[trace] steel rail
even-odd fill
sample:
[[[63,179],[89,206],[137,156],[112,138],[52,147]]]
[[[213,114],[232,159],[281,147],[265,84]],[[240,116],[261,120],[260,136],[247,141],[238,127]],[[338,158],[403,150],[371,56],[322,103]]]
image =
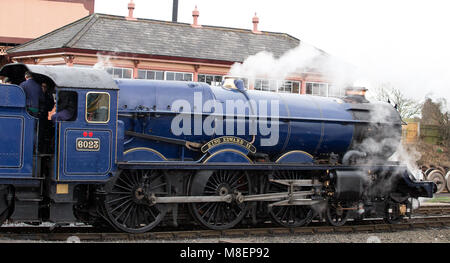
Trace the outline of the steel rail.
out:
[[[450,215],[446,216],[432,217],[414,217],[397,224],[386,224],[382,219],[376,220],[364,220],[364,224],[360,224],[356,225],[350,224],[342,226],[325,226],[321,225],[291,228],[273,227],[252,228],[223,230],[219,231],[213,230],[166,231],[142,233],[142,234],[117,233],[81,232],[72,231],[58,232],[46,232],[41,229],[34,233],[30,233],[32,226],[21,233],[12,233],[6,229],[0,228],[0,239],[7,240],[46,241],[54,242],[59,241],[67,242],[69,238],[76,237],[81,241],[85,242],[114,241],[154,241],[163,239],[168,240],[173,240],[191,238],[208,238],[241,237],[267,236],[288,235],[316,234],[331,233],[348,233],[371,232],[392,232],[405,230],[435,228],[442,228],[450,226]],[[79,229],[88,230],[94,228],[84,227]]]

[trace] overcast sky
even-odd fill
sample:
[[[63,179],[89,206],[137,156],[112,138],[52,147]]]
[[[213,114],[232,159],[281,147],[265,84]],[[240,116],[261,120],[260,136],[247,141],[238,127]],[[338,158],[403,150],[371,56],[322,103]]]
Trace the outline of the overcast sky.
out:
[[[200,13],[199,24],[252,29],[252,18],[256,12],[260,19],[259,30],[287,33],[355,66],[363,72],[363,77],[356,83],[372,87],[374,83],[387,81],[397,86],[407,95],[417,100],[421,100],[427,95],[446,98],[450,102],[450,1],[444,0],[280,0],[274,1],[264,0],[179,0],[178,22],[192,23],[192,11],[197,4]],[[136,6],[135,17],[170,21],[172,17],[172,0],[134,0]],[[130,0],[96,0],[95,12],[125,16],[128,14],[127,5]]]

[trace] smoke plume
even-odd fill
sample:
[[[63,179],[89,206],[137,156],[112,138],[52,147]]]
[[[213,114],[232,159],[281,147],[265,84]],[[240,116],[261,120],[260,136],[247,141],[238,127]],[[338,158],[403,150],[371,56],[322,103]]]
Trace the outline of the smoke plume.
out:
[[[229,75],[248,78],[250,83],[253,83],[255,79],[286,80],[290,76],[297,76],[302,73],[320,73],[324,75],[328,82],[332,82],[336,86],[343,87],[353,80],[350,79],[356,78],[356,73],[355,68],[345,63],[308,44],[303,42],[295,48],[288,51],[279,57],[275,57],[272,53],[265,51],[260,52],[247,58],[243,63],[236,63],[231,67]]]
[[[113,66],[113,65],[110,60],[111,58],[111,56],[107,55],[103,55],[99,53],[97,53],[97,62],[93,67],[93,68],[98,69],[104,70]]]
[[[371,83],[366,81],[371,77],[380,75],[371,74],[367,75],[360,69],[325,53],[312,46],[302,42],[299,46],[286,52],[278,58],[271,53],[264,51],[248,58],[242,63],[235,63],[232,67],[229,73],[230,75],[248,78],[251,84],[256,79],[284,80],[291,76],[297,76],[303,73],[316,72],[321,74],[324,81],[332,84],[333,88],[342,90],[349,86],[358,86],[362,83]],[[401,118],[393,117],[396,113],[392,105],[385,103],[372,103],[373,107],[371,111],[370,122],[374,123],[382,126],[376,131],[381,131],[382,134],[377,134],[368,138],[355,147],[361,151],[369,153],[370,158],[365,160],[366,164],[384,164],[388,157],[390,161],[396,161],[403,165],[407,166],[411,173],[415,176],[415,180],[423,180],[423,175],[416,165],[416,162],[420,156],[417,152],[410,153],[404,149],[400,142],[401,136],[398,125],[395,128],[388,124],[394,122],[399,123]],[[385,181],[382,187],[389,187],[390,182]],[[364,72],[368,72],[366,68]]]

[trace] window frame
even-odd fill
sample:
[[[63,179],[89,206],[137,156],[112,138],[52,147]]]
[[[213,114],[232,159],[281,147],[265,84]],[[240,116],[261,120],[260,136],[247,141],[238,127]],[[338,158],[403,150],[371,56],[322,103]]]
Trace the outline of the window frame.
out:
[[[116,67],[112,66],[114,67],[107,67],[103,69],[114,78],[119,79],[133,79],[133,70],[132,68],[120,67]],[[115,69],[120,69],[121,71],[121,76],[119,77],[115,77],[114,72]],[[124,78],[124,70],[130,71],[131,75],[130,74],[130,78]],[[109,73],[108,70],[111,69],[112,71],[112,73]]]
[[[168,71],[164,71],[164,80],[167,81],[181,81],[192,82],[193,80],[194,74],[191,72],[184,72]],[[174,75],[174,80],[168,80],[167,78],[167,74],[169,73],[173,73]],[[176,74],[183,74],[183,80],[176,80]],[[191,76],[191,80],[184,80],[185,75],[189,75]]]
[[[207,83],[209,85],[215,86],[213,84],[218,83],[219,83],[219,86],[223,81],[225,76],[223,75],[207,74],[199,73],[197,82],[203,83]],[[211,84],[209,84],[206,80],[207,78],[208,77],[212,77],[213,79],[211,83]],[[204,76],[205,80],[205,81],[200,81],[201,76]],[[216,81],[216,77],[220,77],[221,79],[221,81]]]
[[[279,93],[278,92],[279,84],[277,80],[273,79],[255,79],[254,82],[254,90]],[[270,88],[275,87],[275,89],[272,89]]]
[[[301,94],[301,88],[302,82],[297,80],[283,80],[285,81],[280,81],[278,84],[277,91],[278,93],[293,94]],[[286,92],[285,87],[286,84],[289,84],[290,86],[291,91],[290,92]],[[297,84],[298,84],[298,92],[293,92],[294,90],[294,83]],[[280,91],[281,88],[284,91]]]
[[[279,93],[292,94],[301,94],[301,89],[302,81],[294,80],[286,80],[264,79],[255,79],[254,84],[254,90],[262,91]],[[298,91],[297,93],[293,92],[294,88],[294,83],[298,84]],[[286,92],[285,86],[286,84],[290,85],[290,91]],[[271,89],[271,87],[275,87],[275,89]]]
[[[329,97],[329,83],[323,82],[306,82],[305,85],[305,94],[307,95],[318,96],[325,97]],[[323,84],[326,88],[326,96],[322,96],[320,93],[320,86],[322,86]],[[320,85],[319,86],[319,92],[318,94],[314,94],[314,84]],[[311,94],[307,93],[308,85],[309,84],[311,84],[312,85],[311,90]]]
[[[165,76],[164,71],[148,69],[138,69],[138,77],[135,79],[150,80],[165,80]],[[139,72],[145,72],[145,78],[139,78]],[[155,78],[148,78],[149,73],[154,73],[155,77]],[[159,73],[162,74],[162,79],[160,79],[156,78],[157,74]]]
[[[87,123],[96,124],[108,124],[111,118],[111,96],[108,92],[90,91],[91,92],[87,92],[85,98],[85,119]],[[108,96],[108,117],[107,121],[89,121],[87,117],[88,109],[87,110],[88,96],[91,94],[107,94]]]
[[[329,98],[330,97],[335,97],[340,98],[345,96],[345,89],[343,89],[343,88],[336,85],[328,85]],[[333,87],[334,93],[331,94],[330,89],[331,91]],[[339,92],[336,92],[336,88],[337,90]]]

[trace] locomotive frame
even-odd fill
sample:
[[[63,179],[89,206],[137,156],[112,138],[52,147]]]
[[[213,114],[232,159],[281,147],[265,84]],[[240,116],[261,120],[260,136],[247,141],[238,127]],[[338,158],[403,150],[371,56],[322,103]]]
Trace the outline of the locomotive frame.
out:
[[[134,104],[139,96],[146,98],[144,88],[150,82],[115,81],[104,71],[89,69],[11,64],[0,69],[0,75],[8,76],[16,85],[0,85],[0,222],[8,220],[32,223],[48,221],[60,224],[80,222],[96,225],[108,224],[121,231],[139,233],[147,231],[164,222],[170,213],[173,225],[178,225],[182,214],[208,229],[227,229],[245,221],[255,224],[269,220],[287,227],[306,225],[318,216],[333,225],[342,225],[350,218],[360,218],[380,215],[391,223],[411,214],[411,198],[432,197],[436,187],[432,183],[415,181],[407,168],[394,162],[383,161],[368,165],[354,163],[354,159],[363,159],[366,154],[351,149],[343,156],[332,153],[325,155],[313,155],[300,148],[289,149],[289,135],[278,155],[260,152],[253,136],[221,136],[208,140],[195,140],[191,137],[163,136],[165,127],[161,121],[148,126],[149,119],[180,113],[170,107],[168,96],[154,92],[153,108],[143,104],[133,106],[119,102],[119,91],[132,90],[123,94],[125,103]],[[26,70],[30,71],[38,82],[46,82],[55,92],[57,101],[59,92],[72,92],[77,95],[77,110],[75,120],[57,122],[54,128],[54,149],[49,153],[42,153],[38,145],[48,134],[39,134],[39,120],[26,113],[24,91],[18,86]],[[339,114],[333,109],[334,118],[319,117],[313,118],[289,116],[279,118],[283,122],[298,121],[322,123],[320,142],[324,141],[323,123],[341,123],[348,130],[351,125],[352,137],[342,140],[351,141],[365,135],[363,126],[370,122],[361,117],[367,109],[364,104],[351,104],[348,111],[355,114]],[[98,121],[88,120],[88,101],[91,94],[98,100],[101,94],[108,94],[108,118]],[[194,83],[161,83],[151,84],[166,87],[172,85],[198,91],[206,97],[214,97],[207,87]],[[249,97],[237,84],[236,90],[219,92],[233,92]],[[339,150],[341,145],[329,145]]]

